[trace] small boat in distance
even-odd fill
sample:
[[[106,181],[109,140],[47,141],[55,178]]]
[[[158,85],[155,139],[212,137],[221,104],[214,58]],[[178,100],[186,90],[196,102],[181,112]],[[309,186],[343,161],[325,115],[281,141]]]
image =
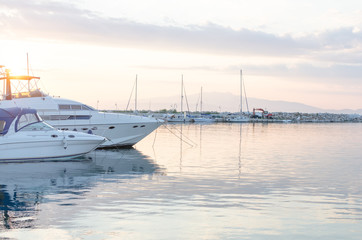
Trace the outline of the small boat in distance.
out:
[[[173,123],[185,123],[206,122],[214,122],[214,119],[208,118],[202,115],[202,87],[201,90],[201,101],[200,114],[192,116],[189,109],[186,93],[183,78],[183,74],[181,77],[181,94],[180,109],[180,113],[168,114],[164,115],[163,118],[166,122]],[[188,110],[186,113],[183,109],[183,101],[185,97],[185,99],[187,104]]]
[[[99,135],[107,138],[107,141],[103,143],[100,147],[130,147],[141,140],[161,125],[164,121],[148,117],[134,115],[110,113],[106,112],[101,112],[80,102],[67,99],[52,97],[42,92],[37,86],[36,81],[41,78],[27,75],[25,76],[11,76],[8,70],[4,70],[0,79],[5,81],[4,86],[3,97],[0,101],[0,108],[20,107],[25,108],[34,108],[42,118],[52,126],[61,130],[70,130]],[[17,92],[12,92],[12,82],[18,82]]]
[[[70,131],[63,131],[57,130],[43,121],[38,115],[35,109],[25,109],[17,108],[0,109],[0,161],[7,161],[11,162],[18,161],[39,160],[60,159],[77,157],[85,154],[93,150],[106,140],[105,138],[100,136]]]
[[[190,122],[191,118],[188,117],[186,113],[183,109],[184,93],[185,92],[183,79],[183,75],[181,75],[181,94],[180,109],[180,113],[178,114],[169,114],[165,115],[164,121],[165,120],[166,122],[181,123]]]
[[[242,80],[242,70],[240,70],[240,112],[238,116],[236,116],[230,117],[226,119],[227,122],[238,123],[248,122],[250,121],[250,117],[245,115],[243,112],[242,105],[243,107],[243,89],[245,93],[245,89],[245,88],[244,84]],[[245,98],[247,107],[248,107],[247,99],[245,94]]]

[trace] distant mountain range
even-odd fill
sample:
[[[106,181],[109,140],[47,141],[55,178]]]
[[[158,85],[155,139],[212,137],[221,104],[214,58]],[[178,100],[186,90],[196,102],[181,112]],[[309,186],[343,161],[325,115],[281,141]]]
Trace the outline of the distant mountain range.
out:
[[[355,110],[351,109],[336,110],[334,109],[323,109],[295,102],[281,101],[277,101],[254,98],[247,98],[250,113],[255,108],[262,108],[271,112],[291,112],[314,113],[322,113],[326,112],[331,113],[362,114],[362,109]],[[229,93],[212,92],[210,93],[203,93],[203,111],[233,112],[240,112],[240,97]],[[171,96],[169,97],[158,97],[146,100],[147,99],[142,99],[138,100],[138,110],[146,110],[175,109],[180,112],[180,96]],[[190,111],[200,111],[200,95],[196,94],[184,97],[183,109],[187,111],[188,107]],[[243,111],[247,112],[247,107],[245,99],[243,99]]]

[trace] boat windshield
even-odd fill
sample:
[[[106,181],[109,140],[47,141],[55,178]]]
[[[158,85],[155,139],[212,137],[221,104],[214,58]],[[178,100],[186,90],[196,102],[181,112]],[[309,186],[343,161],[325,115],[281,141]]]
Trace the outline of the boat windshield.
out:
[[[17,128],[18,130],[22,128],[27,125],[28,125],[32,123],[38,122],[40,121],[37,115],[32,113],[29,113],[21,115],[17,122]]]
[[[21,131],[45,131],[54,130],[54,128],[50,125],[42,121],[38,122],[35,122],[28,125],[22,128],[21,127]]]
[[[7,121],[1,120],[0,121],[0,134],[1,136],[5,128],[6,122]]]

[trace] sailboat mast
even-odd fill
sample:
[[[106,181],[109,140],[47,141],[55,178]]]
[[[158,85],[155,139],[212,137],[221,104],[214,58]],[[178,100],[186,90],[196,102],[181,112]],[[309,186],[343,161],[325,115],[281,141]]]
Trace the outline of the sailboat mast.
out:
[[[200,99],[201,97],[200,104],[200,112],[202,115],[202,103],[203,105],[202,96],[202,86],[201,89],[201,94]]]
[[[242,97],[243,99],[242,92],[242,69],[240,69],[240,113],[241,115],[243,111],[242,110]]]
[[[181,114],[183,111],[183,87],[184,89],[183,84],[183,76],[182,74],[181,85]]]
[[[137,87],[137,74],[136,74],[135,89],[135,112],[137,112],[137,90],[138,92]]]

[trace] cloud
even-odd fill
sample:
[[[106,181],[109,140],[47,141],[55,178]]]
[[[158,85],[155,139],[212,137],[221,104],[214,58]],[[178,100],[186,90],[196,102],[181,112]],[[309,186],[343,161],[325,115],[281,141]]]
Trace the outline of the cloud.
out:
[[[297,64],[290,68],[287,64],[263,65],[258,66],[256,65],[248,65],[244,66],[248,71],[248,75],[260,75],[261,72],[265,76],[275,76],[282,77],[289,82],[294,81],[299,81],[303,78],[303,82],[310,83],[316,82],[317,78],[319,83],[324,84],[332,84],[339,85],[343,86],[348,84],[350,87],[357,86],[362,86],[361,78],[362,72],[362,68],[360,65],[340,64],[332,64],[325,66],[321,66],[315,65],[311,63],[300,63],[302,64]],[[231,73],[239,70],[240,66],[228,66]]]
[[[239,31],[235,31],[229,28],[225,28],[211,23],[204,26],[187,26],[183,28],[171,26],[160,26],[133,22],[120,18],[107,18],[101,17],[90,11],[79,9],[74,6],[60,3],[44,3],[40,4],[29,1],[15,1],[15,3],[7,4],[6,7],[12,10],[16,10],[16,15],[8,16],[2,13],[1,20],[2,26],[10,32],[16,37],[52,39],[93,43],[108,44],[120,47],[137,47],[166,50],[195,51],[218,54],[227,54],[231,55],[246,54],[261,54],[265,55],[296,54],[301,53],[300,46],[291,37],[277,37],[271,34],[243,29]]]
[[[352,86],[362,86],[361,78],[362,74],[362,68],[360,65],[338,64],[333,64],[325,66],[320,66],[307,63],[296,64],[292,67],[288,66],[288,62],[284,64],[270,64],[266,65],[262,64],[257,65],[249,64],[238,65],[220,66],[219,67],[203,65],[175,66],[159,66],[143,65],[136,67],[144,69],[167,70],[172,70],[181,72],[184,71],[194,70],[219,73],[225,73],[234,74],[239,72],[241,68],[247,70],[246,75],[251,76],[255,75],[262,76],[277,76],[288,81],[298,81],[302,78],[304,82],[315,82],[317,78],[319,83],[342,85],[348,84]]]
[[[119,47],[127,47],[164,50],[198,52],[205,53],[244,56],[257,55],[275,57],[303,57],[320,58],[325,61],[334,57],[331,52],[342,49],[350,52],[339,52],[334,61],[360,62],[361,58],[360,51],[353,52],[354,57],[350,57],[353,50],[362,48],[362,33],[354,28],[343,28],[297,38],[288,35],[280,36],[264,32],[245,29],[236,30],[210,23],[202,26],[190,25],[182,27],[153,25],[129,21],[123,18],[106,18],[88,10],[81,9],[69,3],[23,0],[16,0],[10,1],[0,0],[0,24],[3,29],[2,37],[13,38],[38,39],[45,39],[61,41],[74,41],[91,44],[109,45]]]

